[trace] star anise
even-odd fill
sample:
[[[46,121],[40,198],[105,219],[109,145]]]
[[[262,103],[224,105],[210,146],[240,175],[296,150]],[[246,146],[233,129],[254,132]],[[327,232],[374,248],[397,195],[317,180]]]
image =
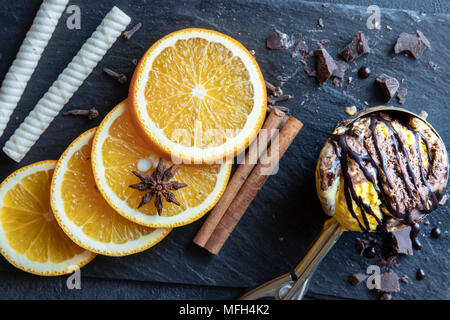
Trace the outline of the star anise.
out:
[[[174,165],[171,166],[164,171],[161,157],[155,171],[151,174],[147,174],[132,170],[132,173],[138,177],[141,181],[140,183],[131,185],[129,187],[142,191],[150,190],[143,197],[141,202],[138,207],[139,208],[148,203],[155,197],[154,205],[157,209],[158,215],[161,215],[163,208],[162,195],[169,202],[173,203],[179,206],[180,204],[173,193],[168,191],[174,191],[187,186],[187,184],[174,181],[170,181],[174,176],[178,170]]]

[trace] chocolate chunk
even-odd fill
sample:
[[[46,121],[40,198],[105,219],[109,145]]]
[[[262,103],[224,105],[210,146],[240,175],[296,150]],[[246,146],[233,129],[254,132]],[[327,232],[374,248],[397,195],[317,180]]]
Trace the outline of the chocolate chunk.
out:
[[[324,83],[330,78],[333,73],[338,67],[335,61],[334,60],[328,53],[324,48],[320,48],[316,50],[315,49],[314,53],[316,61],[316,75],[318,82],[322,84]]]
[[[367,277],[367,275],[360,273],[356,273],[348,277],[348,281],[351,285],[355,286],[359,284],[364,281]]]
[[[348,62],[353,60],[365,54],[370,52],[370,49],[368,45],[367,40],[363,33],[362,32],[358,32],[358,33],[351,41],[340,53],[341,56]]]
[[[406,99],[407,92],[408,92],[407,88],[403,88],[399,90],[396,97],[397,97],[399,104],[404,104]]]
[[[391,271],[390,272],[382,273],[380,276],[380,287],[379,291],[387,293],[398,292],[400,291],[398,275],[395,272]]]
[[[342,61],[335,61],[337,67],[332,73],[334,87],[342,87],[344,80],[344,76],[346,71],[349,67],[349,66],[346,62]]]
[[[410,237],[411,227],[407,227],[391,232],[390,234],[393,254],[404,255],[413,255],[412,244],[411,238]]]
[[[400,34],[398,38],[393,51],[397,54],[401,52],[405,52],[410,55],[416,59],[419,59],[426,49],[431,47],[429,42],[427,38],[423,35],[424,34],[417,29],[416,35],[403,32]]]
[[[416,279],[419,280],[423,280],[425,277],[425,273],[423,269],[419,268],[416,272]]]
[[[285,49],[289,47],[289,37],[287,34],[283,33],[276,29],[275,28],[273,32],[267,36],[266,41],[266,48],[276,50]]]
[[[390,101],[397,91],[399,87],[399,83],[398,80],[392,77],[385,74],[382,74],[376,78],[376,82],[379,86],[386,101]]]
[[[437,239],[441,237],[441,231],[439,227],[434,227],[431,232],[431,237]]]

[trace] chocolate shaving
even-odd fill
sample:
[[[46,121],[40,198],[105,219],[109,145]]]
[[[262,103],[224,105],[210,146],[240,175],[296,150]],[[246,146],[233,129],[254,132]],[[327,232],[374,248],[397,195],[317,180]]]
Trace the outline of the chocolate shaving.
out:
[[[399,87],[399,83],[398,80],[392,77],[385,74],[382,74],[376,78],[376,82],[380,88],[384,97],[386,101],[390,101],[397,91]]]
[[[416,34],[410,34],[403,32],[400,34],[394,47],[394,52],[397,54],[401,52],[405,52],[416,59],[420,58],[426,49],[431,48],[431,46],[427,38],[423,35],[424,34],[417,29]]]
[[[368,45],[367,40],[363,33],[360,31],[351,41],[340,53],[340,54],[347,62],[352,61],[356,59],[362,55],[366,54],[370,52],[370,49]]]
[[[289,37],[287,34],[283,33],[276,29],[275,28],[273,32],[267,36],[266,41],[266,47],[269,49],[276,50],[285,49],[289,47]]]

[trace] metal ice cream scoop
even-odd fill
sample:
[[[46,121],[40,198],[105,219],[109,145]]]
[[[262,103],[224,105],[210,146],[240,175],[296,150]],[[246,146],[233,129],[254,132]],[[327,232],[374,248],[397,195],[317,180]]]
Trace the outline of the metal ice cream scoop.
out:
[[[323,259],[337,241],[344,231],[345,231],[333,217],[325,222],[323,231],[307,253],[294,269],[290,272],[273,279],[244,294],[240,299],[245,300],[265,299],[270,298],[278,300],[301,300],[307,292],[311,277]],[[385,106],[378,106],[361,111],[353,117],[338,124],[335,129],[348,127],[356,121],[371,114],[381,112],[413,117],[420,119],[434,132],[442,142],[442,139],[434,128],[422,117],[402,108]],[[446,155],[446,159],[448,159],[447,150],[446,152],[444,143],[444,148]]]

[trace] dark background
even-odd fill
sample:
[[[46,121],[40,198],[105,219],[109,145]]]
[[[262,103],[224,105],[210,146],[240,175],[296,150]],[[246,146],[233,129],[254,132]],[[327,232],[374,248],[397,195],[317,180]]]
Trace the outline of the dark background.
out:
[[[304,123],[304,127],[281,161],[279,173],[269,179],[236,228],[218,256],[212,256],[191,242],[204,219],[175,230],[158,245],[143,253],[123,258],[99,257],[82,269],[82,290],[68,290],[66,284],[67,276],[52,278],[37,277],[17,270],[0,257],[0,299],[7,299],[225,299],[236,298],[247,289],[288,271],[300,260],[319,233],[325,219],[315,194],[314,179],[314,166],[322,144],[336,123],[348,117],[343,108],[354,105],[359,109],[366,108],[365,101],[371,106],[383,104],[374,91],[374,79],[378,74],[386,73],[404,81],[400,86],[408,89],[405,107],[417,113],[426,110],[432,123],[449,146],[449,70],[448,57],[450,38],[449,2],[436,0],[422,1],[405,0],[367,1],[345,0],[330,1],[330,8],[323,8],[319,2],[258,0],[250,1],[179,1],[175,0],[147,1],[95,1],[75,0],[69,2],[81,7],[81,30],[66,29],[67,13],[63,15],[23,96],[0,141],[3,145],[69,62],[114,4],[133,18],[129,28],[138,22],[143,22],[143,28],[129,41],[119,39],[63,110],[96,107],[102,115],[93,121],[59,115],[21,163],[17,164],[0,152],[0,180],[26,164],[45,159],[57,159],[72,140],[86,130],[98,124],[106,113],[127,96],[127,85],[121,86],[102,74],[101,69],[106,66],[120,71],[131,77],[134,67],[130,59],[141,57],[147,48],[164,35],[186,27],[201,27],[214,29],[234,37],[250,50],[254,50],[265,79],[278,85],[277,76],[281,75],[286,81],[283,86],[284,92],[295,95],[293,99],[283,104]],[[394,268],[399,275],[409,275],[409,285],[401,284],[401,290],[393,299],[449,299],[448,263],[450,254],[447,230],[450,222],[447,204],[429,216],[430,226],[422,226],[421,239],[424,248],[411,256],[397,259],[399,266]],[[320,87],[303,72],[303,65],[291,57],[292,50],[269,51],[265,47],[265,37],[275,27],[289,35],[296,43],[299,39],[298,32],[311,49],[316,49],[316,42],[326,38],[331,42],[325,46],[332,56],[338,60],[338,53],[359,30],[368,36],[372,53],[351,63],[345,78],[353,77],[354,86],[334,88],[330,82]],[[312,299],[372,299],[376,296],[363,285],[352,287],[345,280],[353,272],[365,272],[366,267],[376,261],[357,256],[353,243],[360,234],[349,232],[344,234],[322,263],[314,277],[307,298]],[[42,1],[1,1],[0,14],[0,80],[5,76]],[[416,29],[421,30],[431,42],[432,49],[426,51],[420,60],[394,54],[392,48],[400,32],[414,33]],[[381,9],[381,30],[366,29],[367,5],[378,4]],[[368,65],[374,73],[368,80],[357,79],[356,70],[362,65]],[[444,235],[439,240],[430,239],[429,232],[435,226],[439,226]],[[420,267],[426,271],[426,278],[422,281],[415,281],[415,271]],[[430,60],[440,67],[433,71],[429,66]],[[318,18],[323,18],[324,28],[317,27]],[[394,98],[389,104],[399,105]]]

